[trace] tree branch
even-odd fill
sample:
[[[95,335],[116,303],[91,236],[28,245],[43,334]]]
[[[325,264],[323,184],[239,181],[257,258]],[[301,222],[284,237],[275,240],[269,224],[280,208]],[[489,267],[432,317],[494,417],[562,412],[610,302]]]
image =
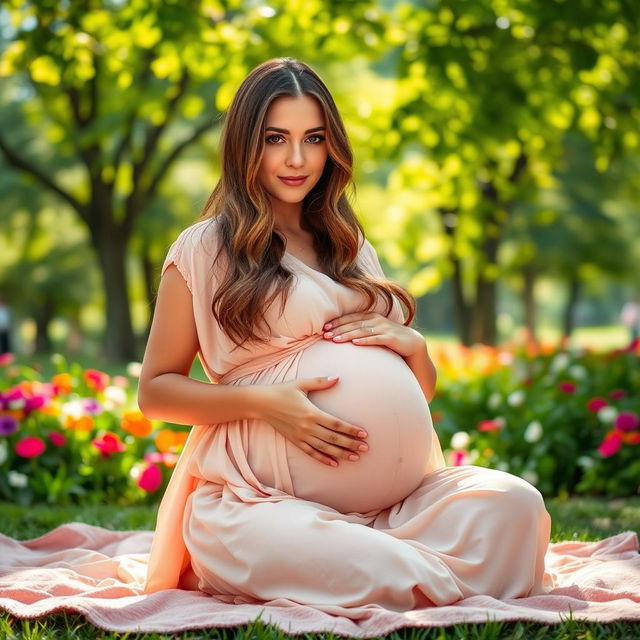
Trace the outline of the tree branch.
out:
[[[29,161],[19,155],[9,147],[0,134],[0,147],[8,163],[17,169],[34,177],[50,190],[56,193],[76,210],[83,220],[88,223],[88,213],[86,207],[74,197],[59,186],[48,176],[36,166]]]

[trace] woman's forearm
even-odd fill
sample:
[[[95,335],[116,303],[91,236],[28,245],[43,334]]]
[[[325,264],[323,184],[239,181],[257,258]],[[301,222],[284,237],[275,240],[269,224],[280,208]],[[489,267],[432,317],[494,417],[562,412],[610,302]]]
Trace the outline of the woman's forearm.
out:
[[[430,402],[434,395],[437,375],[436,369],[428,353],[426,342],[423,343],[424,348],[419,349],[411,355],[405,357],[405,360],[415,375],[419,383],[427,402]]]
[[[252,385],[221,385],[195,380],[187,376],[173,372],[156,376],[138,388],[138,404],[141,411],[147,418],[160,420],[177,424],[214,424],[255,417],[259,413],[257,395]]]

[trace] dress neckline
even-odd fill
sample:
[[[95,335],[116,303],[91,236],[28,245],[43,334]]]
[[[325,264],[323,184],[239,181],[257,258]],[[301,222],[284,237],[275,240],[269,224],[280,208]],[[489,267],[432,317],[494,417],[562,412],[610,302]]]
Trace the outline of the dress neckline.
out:
[[[287,251],[284,251],[284,255],[287,255],[307,269],[333,281],[335,281],[331,277],[323,272],[316,269],[310,266],[299,258]]]

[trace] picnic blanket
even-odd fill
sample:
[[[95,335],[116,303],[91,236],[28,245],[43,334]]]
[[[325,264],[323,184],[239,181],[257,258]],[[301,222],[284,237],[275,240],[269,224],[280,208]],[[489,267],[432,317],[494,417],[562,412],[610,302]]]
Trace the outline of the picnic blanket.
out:
[[[553,590],[543,595],[501,601],[488,596],[469,597],[447,606],[422,608],[403,612],[388,610],[374,604],[353,608],[323,606],[322,610],[286,599],[250,603],[211,596],[199,591],[169,589],[147,594],[143,591],[153,531],[116,531],[79,522],[71,522],[60,526],[35,539],[21,541],[0,534],[0,608],[19,618],[36,618],[60,611],[80,613],[97,627],[114,632],[173,632],[210,627],[227,627],[249,623],[257,618],[292,634],[330,631],[339,635],[364,638],[384,635],[403,627],[447,626],[458,623],[520,620],[556,624],[568,618],[605,622],[616,620],[640,620],[640,559],[637,534],[629,530],[595,542],[565,541],[550,544],[546,556],[546,566],[553,578]]]

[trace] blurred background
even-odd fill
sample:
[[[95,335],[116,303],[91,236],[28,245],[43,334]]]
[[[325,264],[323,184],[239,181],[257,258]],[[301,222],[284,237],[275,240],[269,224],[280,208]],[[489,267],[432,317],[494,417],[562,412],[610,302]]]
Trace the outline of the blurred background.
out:
[[[440,374],[431,410],[450,464],[476,463],[521,474],[548,495],[585,494],[631,496],[640,489],[640,347],[637,340],[640,304],[640,5],[630,0],[397,0],[89,0],[72,2],[4,0],[0,8],[0,464],[0,497],[25,504],[35,501],[133,502],[158,499],[182,448],[188,427],[148,421],[136,408],[137,381],[164,256],[180,231],[196,220],[219,175],[218,145],[223,114],[244,77],[259,63],[277,56],[295,57],[311,65],[327,83],[344,118],[355,156],[353,205],[389,276],[408,287],[419,301],[415,326],[424,333]],[[191,375],[206,380],[197,360]]]
[[[176,233],[195,220],[218,177],[221,116],[247,71],[268,58],[285,55],[306,61],[323,77],[339,105],[355,152],[356,209],[390,276],[408,286],[420,303],[415,325],[434,340],[495,345],[525,337],[558,344],[563,338],[603,348],[626,345],[633,331],[624,324],[623,306],[639,295],[640,234],[640,47],[638,6],[631,2],[478,0],[471,2],[240,0],[196,2],[151,1],[23,2],[4,2],[0,17],[0,292],[5,311],[10,309],[12,352],[31,355],[52,350],[121,362],[141,359],[152,314],[161,261]]]

